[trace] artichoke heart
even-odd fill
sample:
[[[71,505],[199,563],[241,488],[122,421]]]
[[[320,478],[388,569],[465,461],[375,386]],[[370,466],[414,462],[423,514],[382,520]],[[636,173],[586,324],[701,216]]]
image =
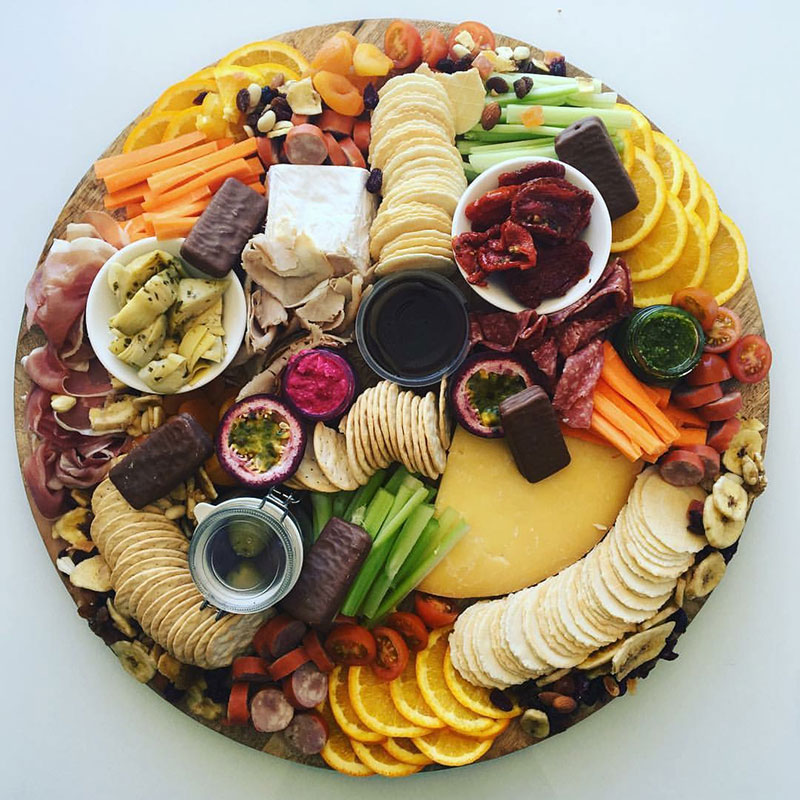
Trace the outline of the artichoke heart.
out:
[[[164,341],[167,330],[167,317],[162,314],[150,325],[138,333],[131,336],[120,336],[112,344],[110,348],[123,362],[139,368],[146,366],[155,356]],[[125,346],[121,351],[117,352],[118,344],[120,338]]]
[[[208,331],[204,325],[195,325],[190,328],[181,341],[178,353],[186,359],[189,371],[192,371],[197,363],[204,355],[204,354],[215,342],[216,337]]]
[[[177,290],[177,299],[171,313],[170,328],[172,332],[181,330],[188,322],[211,308],[222,296],[228,285],[226,280],[217,280],[188,278],[180,280]]]
[[[224,339],[220,336],[216,336],[212,345],[203,353],[202,358],[215,363],[218,363],[222,361],[225,355]]]
[[[204,325],[210,332],[216,336],[225,336],[225,330],[222,322],[223,306],[223,299],[221,296],[210,308],[195,317],[192,322],[195,325]]]
[[[155,360],[139,371],[138,376],[155,392],[167,394],[176,392],[187,382],[189,375],[186,359],[177,353],[173,353],[160,360]]]
[[[109,322],[110,327],[118,329],[124,334],[131,335],[137,333],[150,325],[175,302],[180,277],[174,268],[168,268],[158,273],[147,281]]]
[[[180,340],[171,336],[167,336],[154,356],[154,358],[160,360],[165,358],[171,354],[176,354],[179,352]]]
[[[135,259],[126,265],[114,262],[109,266],[108,275],[109,285],[117,300],[118,305],[122,307],[150,278],[169,267],[175,268],[178,264],[177,260],[168,253],[162,250],[154,250]]]

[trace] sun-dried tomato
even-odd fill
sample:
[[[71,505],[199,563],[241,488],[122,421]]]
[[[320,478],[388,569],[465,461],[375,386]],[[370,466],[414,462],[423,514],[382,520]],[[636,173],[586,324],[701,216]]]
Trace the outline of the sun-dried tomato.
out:
[[[527,165],[519,170],[503,173],[499,176],[498,181],[499,186],[516,185],[522,184],[534,179],[544,177],[554,177],[563,178],[565,174],[565,168],[563,164],[555,161],[543,161]]]
[[[482,231],[486,230],[492,226],[506,220],[511,212],[512,202],[519,190],[519,186],[514,185],[497,188],[489,191],[468,205],[465,210],[466,217],[471,221],[473,230]]]
[[[473,232],[461,233],[452,239],[452,243],[454,254],[458,263],[466,274],[468,282],[479,285],[485,285],[485,275],[480,269],[477,262],[478,248],[488,240],[489,232]]]
[[[508,285],[513,296],[527,307],[536,308],[545,298],[562,296],[588,273],[592,252],[589,246],[582,239],[567,244],[548,247],[543,246],[538,248],[538,259],[535,269],[509,272]]]
[[[560,178],[538,178],[521,185],[512,203],[511,212],[511,219],[525,226],[534,237],[539,237],[552,244],[564,244],[574,241],[589,222],[593,196],[589,193]]]
[[[527,269],[535,266],[537,262],[537,250],[531,234],[522,226],[508,219],[501,227],[501,240],[504,250],[517,258],[521,262],[517,265],[522,269]]]

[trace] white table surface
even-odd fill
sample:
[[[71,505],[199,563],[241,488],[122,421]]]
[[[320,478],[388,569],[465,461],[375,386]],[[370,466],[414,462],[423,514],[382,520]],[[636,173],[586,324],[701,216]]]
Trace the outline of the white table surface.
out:
[[[135,2],[3,2],[2,47],[2,262],[2,351],[5,368],[5,423],[1,426],[2,522],[0,557],[0,687],[0,797],[123,798],[317,797],[420,796],[573,798],[790,797],[795,784],[800,738],[798,599],[800,553],[797,504],[797,397],[798,195],[797,4],[732,2],[617,2],[503,3],[405,1],[402,5],[344,0],[335,5],[294,0],[290,3],[139,0]],[[315,23],[365,16],[392,15],[401,9],[404,16],[483,20],[500,30],[557,50],[619,90],[656,120],[691,156],[747,239],[751,266],[774,354],[768,493],[755,504],[739,554],[706,608],[679,643],[680,660],[663,664],[631,695],[618,700],[565,735],[492,763],[393,782],[377,779],[363,782],[299,766],[246,749],[196,724],[130,678],[77,614],[46,556],[23,495],[12,434],[11,371],[24,287],[53,221],[86,168],[125,125],[165,87],[244,42]]]

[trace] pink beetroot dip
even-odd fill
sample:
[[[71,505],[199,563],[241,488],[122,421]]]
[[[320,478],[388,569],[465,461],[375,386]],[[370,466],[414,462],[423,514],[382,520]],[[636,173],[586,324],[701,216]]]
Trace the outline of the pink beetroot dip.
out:
[[[318,420],[330,420],[344,413],[352,401],[355,389],[355,376],[352,368],[345,358],[334,352],[323,349],[304,350],[292,358],[286,368],[283,381],[283,390],[286,397],[299,413],[308,418]]]

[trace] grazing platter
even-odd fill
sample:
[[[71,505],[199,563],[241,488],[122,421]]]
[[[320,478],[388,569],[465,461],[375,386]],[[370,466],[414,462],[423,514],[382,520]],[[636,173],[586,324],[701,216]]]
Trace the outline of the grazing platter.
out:
[[[98,159],[62,209],[26,291],[15,378],[15,423],[22,474],[38,531],[80,614],[130,674],[202,724],[267,754],[352,775],[399,777],[503,756],[560,733],[636,687],[659,663],[676,659],[679,638],[723,577],[736,551],[753,500],[764,491],[771,355],[749,273],[745,241],[688,155],[610,87],[568,63],[563,54],[496,34],[486,24],[364,20],[309,28],[244,45],[169,87]]]

